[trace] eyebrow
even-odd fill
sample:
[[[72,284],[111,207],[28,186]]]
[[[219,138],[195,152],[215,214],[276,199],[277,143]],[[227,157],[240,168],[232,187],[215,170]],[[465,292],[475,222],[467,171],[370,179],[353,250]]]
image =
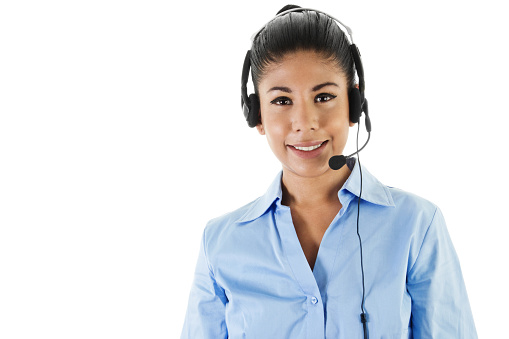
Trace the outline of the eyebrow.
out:
[[[333,82],[326,82],[321,84],[320,84],[313,87],[312,90],[313,91],[317,91],[326,86],[332,85],[338,87],[340,86]],[[271,88],[266,92],[268,93],[274,90],[277,90],[282,91],[288,93],[292,93],[292,91],[290,88],[286,87],[278,86],[276,86]]]

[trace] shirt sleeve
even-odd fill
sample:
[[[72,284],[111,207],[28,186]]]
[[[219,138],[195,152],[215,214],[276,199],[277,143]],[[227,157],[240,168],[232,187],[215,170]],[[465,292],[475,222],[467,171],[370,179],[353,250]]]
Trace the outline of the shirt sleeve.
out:
[[[416,339],[421,338],[447,338],[478,339],[458,258],[447,230],[445,220],[438,206],[425,235],[418,255],[407,275],[407,288],[412,300],[412,313],[411,317],[413,337]]]
[[[216,283],[213,272],[208,261],[206,253],[206,228],[203,233],[199,254],[195,271],[194,280],[192,284],[188,302],[188,306],[181,335],[181,339],[213,339],[228,338],[228,333],[225,321],[225,306],[228,301],[223,288]]]

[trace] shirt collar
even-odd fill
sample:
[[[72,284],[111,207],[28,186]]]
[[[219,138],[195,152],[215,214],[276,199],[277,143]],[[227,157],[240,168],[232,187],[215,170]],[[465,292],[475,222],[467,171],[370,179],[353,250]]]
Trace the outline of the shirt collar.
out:
[[[360,182],[361,178],[360,171],[362,171],[362,192],[361,199],[374,204],[385,206],[395,207],[393,199],[388,187],[384,185],[370,173],[364,165],[361,165],[360,170],[356,160],[352,171],[346,182],[338,192],[338,196],[342,195],[347,191],[356,196],[359,196],[360,190]],[[277,199],[282,200],[282,191],[281,182],[283,171],[281,170],[276,176],[272,183],[269,187],[265,194],[254,201],[243,216],[236,221],[240,223],[254,220],[264,214]]]

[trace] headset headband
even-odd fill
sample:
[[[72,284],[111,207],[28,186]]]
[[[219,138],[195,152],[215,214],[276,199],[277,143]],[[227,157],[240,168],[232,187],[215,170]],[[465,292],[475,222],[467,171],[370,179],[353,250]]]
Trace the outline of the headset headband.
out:
[[[340,21],[331,15],[322,11],[314,9],[308,8],[294,8],[280,13],[273,18],[268,22],[265,25],[252,35],[251,40],[252,41],[254,41],[257,36],[268,24],[269,23],[275,19],[290,12],[311,11],[312,11],[323,14],[329,17],[337,22],[345,29],[347,34],[350,38],[351,45],[352,44],[354,44],[353,38],[353,34],[351,29]]]

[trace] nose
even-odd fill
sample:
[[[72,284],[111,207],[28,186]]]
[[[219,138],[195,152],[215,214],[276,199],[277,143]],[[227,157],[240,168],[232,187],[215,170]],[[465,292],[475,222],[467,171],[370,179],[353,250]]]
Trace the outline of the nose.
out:
[[[292,115],[292,128],[297,132],[307,131],[311,130],[315,130],[319,128],[319,118],[317,110],[313,105],[305,102],[300,102],[294,106],[294,111]]]

